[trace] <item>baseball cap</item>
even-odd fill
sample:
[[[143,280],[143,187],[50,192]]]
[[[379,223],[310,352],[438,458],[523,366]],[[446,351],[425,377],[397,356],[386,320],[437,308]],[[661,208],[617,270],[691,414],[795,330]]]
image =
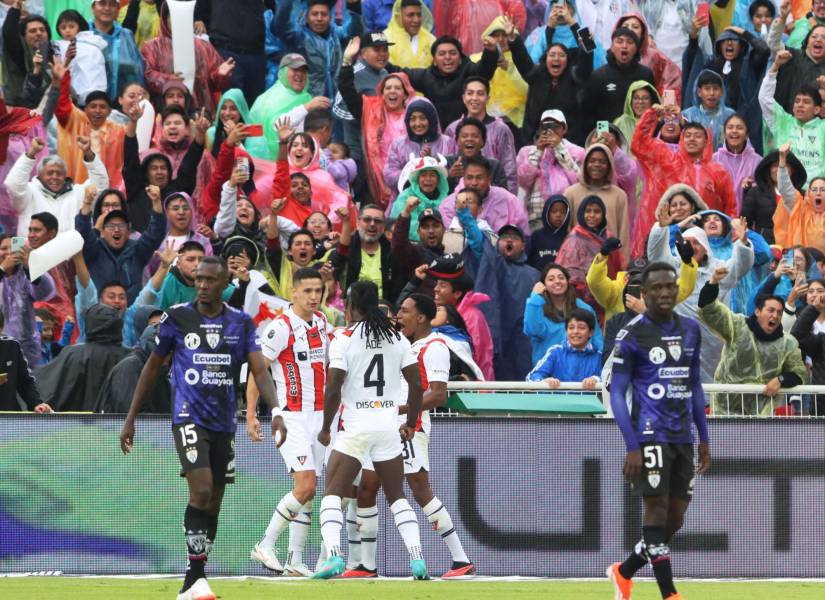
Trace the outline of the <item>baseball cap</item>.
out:
[[[541,121],[549,120],[553,120],[566,125],[566,119],[562,111],[555,109],[550,109],[544,111],[541,116]]]
[[[283,68],[285,67],[294,69],[303,68],[308,68],[308,64],[305,57],[298,53],[289,53],[283,56],[279,64],[279,68]]]
[[[360,45],[361,49],[369,47],[390,46],[395,44],[390,42],[384,33],[379,31],[369,32],[362,35],[360,39]]]
[[[443,220],[440,212],[431,208],[426,208],[421,211],[418,217],[418,222],[419,226],[427,219],[431,219],[443,224]]]
[[[124,220],[128,225],[130,221],[128,214],[124,211],[119,209],[115,209],[105,214],[103,221],[104,226],[110,219],[116,218],[120,218]]]
[[[522,231],[518,226],[512,224],[508,224],[503,226],[498,230],[497,234],[499,237],[508,232],[515,233],[524,242],[524,235]]]

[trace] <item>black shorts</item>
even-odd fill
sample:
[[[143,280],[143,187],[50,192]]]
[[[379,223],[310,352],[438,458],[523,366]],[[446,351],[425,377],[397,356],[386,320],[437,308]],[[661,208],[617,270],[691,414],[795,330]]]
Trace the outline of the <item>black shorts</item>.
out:
[[[214,483],[220,484],[234,483],[235,475],[234,446],[234,433],[210,431],[193,423],[173,424],[173,434],[176,448],[181,465],[181,477],[197,469],[207,468],[211,470]]]
[[[682,444],[650,442],[641,445],[642,459],[641,477],[639,481],[631,484],[633,491],[641,496],[668,496],[688,501],[692,499],[695,470],[694,465],[694,448],[692,444],[680,443]]]

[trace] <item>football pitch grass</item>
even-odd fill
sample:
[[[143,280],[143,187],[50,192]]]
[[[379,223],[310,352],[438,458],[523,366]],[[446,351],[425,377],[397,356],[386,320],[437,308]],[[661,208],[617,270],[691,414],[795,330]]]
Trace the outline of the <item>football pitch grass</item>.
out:
[[[268,600],[284,597],[294,600],[384,600],[388,598],[396,600],[609,600],[613,598],[612,590],[607,582],[596,581],[532,580],[522,581],[481,579],[472,581],[448,581],[415,582],[408,580],[348,581],[319,582],[303,580],[225,579],[215,578],[209,583],[220,600]],[[144,600],[174,600],[180,586],[180,579],[149,579],[38,577],[0,578],[0,598],[8,600],[109,600],[113,598],[132,598]],[[821,600],[825,595],[825,583],[798,581],[787,582],[765,581],[694,582],[676,582],[685,600],[776,600],[780,599]],[[660,595],[654,582],[644,581],[635,585],[633,600],[658,600]]]

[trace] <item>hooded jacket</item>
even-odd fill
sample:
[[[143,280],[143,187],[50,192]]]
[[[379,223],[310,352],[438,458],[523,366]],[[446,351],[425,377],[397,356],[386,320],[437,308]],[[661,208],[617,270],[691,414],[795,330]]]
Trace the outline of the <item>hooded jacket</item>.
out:
[[[481,199],[482,205],[478,218],[485,220],[494,231],[498,231],[502,226],[510,224],[518,226],[525,235],[530,231],[527,215],[522,202],[514,195],[505,189],[491,185],[486,195]],[[457,186],[455,191],[442,202],[439,208],[444,223],[450,224],[456,213],[455,206],[456,195],[464,188],[462,179],[461,185]]]
[[[611,50],[607,52],[607,61],[605,65],[594,71],[581,91],[581,104],[583,116],[590,130],[598,120],[612,121],[623,113],[624,102],[630,85],[637,81],[646,81],[655,86],[653,74],[650,68],[641,64],[639,48],[636,53],[627,65],[619,65]]]
[[[736,153],[731,151],[727,146],[727,142],[723,140],[720,146],[713,155],[712,160],[723,166],[731,175],[733,186],[736,196],[738,210],[736,214],[741,214],[742,202],[745,192],[742,185],[745,180],[754,176],[755,171],[762,158],[754,149],[749,139],[747,139],[743,151]]]
[[[164,211],[170,202],[175,199],[180,198],[186,201],[190,208],[190,212],[191,218],[186,239],[180,243],[170,238],[171,222],[166,218],[166,229],[167,237],[161,244],[167,244],[172,243],[176,251],[181,244],[190,241],[194,241],[200,244],[204,249],[205,256],[213,256],[213,248],[211,240],[204,235],[196,231],[197,223],[197,214],[195,206],[191,196],[184,192],[175,192],[165,197],[163,203]],[[160,263],[160,259],[158,255],[153,255],[147,266],[144,274],[147,281],[157,269]]]
[[[825,75],[825,58],[815,62],[806,49],[787,48],[792,54],[791,60],[781,66],[776,77],[776,86],[774,98],[788,114],[792,113],[794,100],[797,93],[802,86],[816,81],[819,76]],[[781,33],[782,23],[777,18],[772,25],[769,40],[774,37],[774,29],[778,27]],[[771,73],[769,69],[766,77]]]
[[[820,18],[810,12],[803,18],[798,18],[795,23],[794,28],[785,43],[787,47],[792,48],[800,49],[811,30],[813,26],[809,19],[813,18],[816,25],[825,25],[825,19]]]
[[[585,198],[594,195],[598,196],[602,201],[606,217],[606,227],[621,240],[625,257],[629,256],[629,238],[628,205],[627,196],[623,190],[615,184],[616,178],[616,172],[613,154],[609,148],[602,144],[593,144],[586,149],[579,176],[579,182],[570,186],[564,193],[570,202],[573,215],[573,226],[579,221],[580,208]],[[599,185],[592,182],[587,174],[585,166],[591,153],[599,150],[607,157],[608,163],[607,184]]]
[[[0,388],[0,411],[18,411],[22,408],[17,398],[21,398],[26,409],[32,410],[41,403],[41,397],[28,363],[19,342],[11,337],[4,335],[0,335],[0,360],[4,366],[4,373],[7,379]]]
[[[572,347],[566,339],[560,344],[551,346],[535,365],[527,376],[527,381],[542,381],[547,378],[552,377],[563,382],[580,382],[589,377],[599,377],[601,370],[601,353],[589,340],[584,349],[577,349]]]
[[[791,333],[797,340],[802,353],[812,359],[811,380],[812,385],[825,385],[825,335],[813,332],[813,327],[819,316],[819,312],[816,307],[806,305],[798,314]]]
[[[395,0],[392,9],[392,15],[384,32],[388,40],[392,44],[389,48],[389,58],[391,63],[400,67],[413,68],[428,68],[432,63],[432,55],[429,50],[436,38],[433,34],[434,26],[434,19],[431,11],[425,3],[421,3],[422,15],[421,27],[417,36],[417,47],[414,51],[411,38],[401,23],[401,0]]]
[[[688,198],[693,206],[692,214],[708,210],[708,206],[693,188],[685,184],[678,183],[669,187],[662,196],[655,210],[654,215],[667,206],[675,195],[680,194]],[[669,227],[669,242],[671,253],[677,256],[676,245],[676,235],[681,231],[677,223],[672,223]],[[647,237],[645,237],[645,249],[646,247]]]
[[[578,144],[582,143],[587,130],[578,96],[578,92],[591,75],[594,65],[594,53],[588,53],[578,48],[576,37],[572,49],[568,48],[568,64],[558,79],[554,79],[547,69],[546,62],[547,48],[534,59],[529,53],[521,37],[517,38],[509,44],[513,62],[524,80],[529,85],[528,90],[521,138],[528,143],[532,143],[540,127],[541,114],[546,110],[553,109],[561,110],[568,122],[568,133],[564,136]]]
[[[36,324],[34,303],[51,300],[54,296],[54,283],[52,278],[47,272],[32,283],[21,265],[12,273],[8,273],[3,276],[0,285],[0,299],[2,303],[2,313],[5,318],[3,333],[19,341],[24,354],[29,364],[33,367],[39,366],[41,359],[41,341]]]
[[[564,343],[566,339],[566,323],[562,321],[555,321],[548,318],[543,311],[547,301],[544,295],[531,292],[525,301],[524,314],[524,332],[529,338],[531,345],[531,365],[537,365],[545,355],[549,348]],[[583,309],[591,313],[597,318],[596,327],[591,338],[590,342],[598,351],[602,348],[604,341],[602,333],[595,310],[580,298],[575,298],[575,308]]]
[[[30,179],[38,159],[31,159],[23,152],[15,162],[5,179],[4,184],[13,208],[18,214],[17,235],[28,237],[28,229],[32,215],[41,212],[49,212],[57,218],[59,233],[73,229],[73,218],[81,208],[87,187],[94,186],[99,190],[108,188],[108,179],[106,168],[97,154],[91,162],[85,163],[91,176],[82,184],[74,184],[71,179],[67,178],[62,188],[56,193],[50,190],[36,177]]]
[[[661,51],[651,45],[650,36],[647,22],[641,13],[633,11],[620,17],[617,21],[613,31],[620,27],[630,18],[636,18],[642,25],[642,34],[640,40],[640,63],[650,68],[654,77],[655,88],[660,96],[667,89],[677,90],[677,95],[682,88],[682,71],[678,65],[672,61]],[[631,136],[627,136],[629,140]]]
[[[238,88],[232,88],[223,93],[218,103],[215,114],[215,124],[207,130],[207,136],[213,156],[217,157],[220,147],[225,137],[222,124],[220,120],[220,115],[223,105],[228,100],[232,100],[240,114],[240,121],[245,124],[262,124],[265,131],[268,125],[253,119],[243,92]],[[241,143],[248,154],[256,158],[270,159],[267,137],[248,137]],[[216,150],[216,143],[219,148]]]
[[[633,111],[632,104],[632,98],[634,93],[641,89],[648,89],[654,104],[661,104],[661,97],[655,86],[646,81],[638,81],[631,84],[627,92],[625,100],[623,114],[615,119],[613,123],[622,133],[628,141],[632,139],[639,120]]]
[[[495,117],[488,113],[483,122],[486,130],[486,140],[481,152],[484,157],[497,160],[506,175],[507,189],[512,193],[517,193],[516,160],[515,139],[509,126],[500,118]],[[460,119],[450,124],[443,134],[454,141],[456,137],[456,131],[462,119]],[[457,151],[461,152],[457,147],[457,142],[455,142]]]
[[[391,219],[397,219],[405,207],[408,199],[412,196],[419,198],[419,205],[411,212],[410,222],[416,224],[415,228],[410,227],[409,239],[416,242],[420,241],[417,225],[419,216],[423,210],[428,208],[437,211],[440,205],[449,194],[446,172],[444,167],[416,169],[409,175],[409,186],[398,197],[393,204],[390,214]],[[430,198],[419,188],[419,176],[424,170],[435,172],[438,176],[438,183],[435,198]]]
[[[736,112],[726,105],[726,89],[724,81],[720,75],[709,69],[706,69],[699,73],[699,77],[705,74],[718,78],[722,91],[717,108],[709,111],[703,104],[698,94],[699,88],[698,82],[700,78],[696,78],[696,84],[692,91],[692,104],[682,112],[684,119],[690,122],[700,123],[711,132],[714,151],[723,144],[724,138],[723,126],[726,120]]]
[[[418,92],[431,101],[437,111],[440,123],[448,124],[459,118],[463,110],[463,105],[459,100],[462,94],[463,83],[466,78],[472,76],[480,76],[488,80],[494,76],[497,66],[497,52],[485,50],[479,62],[473,62],[464,54],[463,49],[458,47],[461,63],[454,72],[448,74],[440,72],[434,64],[426,68],[402,69],[390,63],[387,67],[388,72],[396,72],[400,70],[407,74],[412,85]]]
[[[825,248],[825,212],[822,207],[825,202],[824,198],[818,206],[810,190],[795,203],[789,217],[787,240],[787,246],[802,245],[806,247]]]
[[[783,199],[777,192],[777,186],[770,180],[770,173],[772,165],[777,164],[779,159],[779,151],[774,151],[766,155],[757,165],[754,172],[755,185],[749,188],[743,199],[741,214],[746,218],[750,228],[763,236],[769,244],[778,243],[784,247],[788,247],[786,240],[789,216],[787,209],[783,206]],[[796,191],[794,205],[802,202],[801,191],[805,185],[806,175],[805,169],[793,153],[789,153],[786,160],[791,172],[791,180]]]
[[[473,350],[473,359],[481,370],[486,381],[495,381],[495,372],[493,367],[494,353],[494,342],[487,321],[479,306],[490,301],[490,296],[472,290],[465,293],[456,308],[467,326],[467,331],[472,340]]]
[[[418,158],[425,147],[429,149],[429,155],[435,158],[440,154],[444,156],[457,152],[454,140],[442,134],[438,115],[433,104],[427,98],[417,98],[407,104],[404,120],[407,132],[405,137],[394,140],[390,146],[383,172],[385,182],[391,193],[393,201],[397,196],[397,186],[402,170],[412,156]],[[423,113],[429,121],[428,131],[422,136],[418,136],[412,132],[409,124],[411,116],[415,112]]]
[[[156,346],[157,326],[147,326],[141,335],[139,345],[117,363],[108,374],[96,399],[93,411],[97,413],[122,414],[128,413],[134,390],[144,366]],[[140,414],[169,414],[171,410],[171,386],[169,380],[169,367],[164,365],[160,374],[140,410]]]
[[[561,143],[554,148],[547,148],[540,150],[534,145],[524,146],[517,155],[518,195],[527,208],[528,217],[531,229],[537,229],[542,227],[541,215],[546,199],[551,196],[563,194],[566,189],[578,181],[580,169],[584,156],[584,149],[562,138]]]
[[[530,254],[527,262],[540,271],[548,264],[555,262],[559,250],[571,227],[572,215],[570,203],[566,197],[560,194],[551,195],[546,201],[542,213],[542,227],[531,234],[530,242]],[[565,209],[565,216],[561,225],[555,229],[550,223],[550,210],[554,204],[562,204]]]
[[[194,36],[195,77],[192,89],[192,106],[196,109],[206,108],[210,114],[215,115],[215,107],[214,96],[230,85],[232,75],[221,75],[218,70],[224,60],[211,43]],[[176,80],[173,56],[174,58],[171,30],[169,24],[169,6],[164,2],[160,7],[160,23],[158,36],[144,44],[140,52],[146,66],[145,71],[146,88],[154,98],[160,96],[164,85],[167,81]]]
[[[557,263],[568,269],[570,276],[569,284],[575,288],[577,296],[589,304],[598,312],[602,309],[594,300],[591,293],[586,284],[586,274],[594,258],[600,251],[602,245],[606,239],[614,235],[607,226],[606,210],[605,205],[600,197],[593,195],[582,198],[577,210],[577,223],[562,244],[557,256]],[[587,207],[593,203],[601,208],[603,215],[601,223],[597,227],[591,228],[585,225],[584,214]],[[619,252],[612,252],[608,261],[608,273],[610,278],[615,278],[622,269],[624,262]]]
[[[36,371],[37,384],[44,402],[48,403],[53,409],[60,412],[73,411],[92,411],[104,382],[113,367],[130,352],[122,346],[122,318],[116,310],[101,304],[96,304],[87,310],[85,315],[86,329],[86,343],[64,348],[55,360]]]
[[[276,83],[255,99],[253,104],[249,111],[250,122],[262,124],[265,138],[268,146],[269,158],[274,161],[278,154],[279,140],[275,125],[278,118],[288,113],[294,109],[311,101],[312,97],[307,90],[309,86],[309,79],[304,87],[300,92],[296,92],[290,85],[287,78],[287,67],[281,67],[278,72],[278,79]]]
[[[723,166],[711,160],[713,151],[711,142],[706,144],[702,157],[695,161],[688,154],[684,147],[684,134],[681,134],[678,153],[674,154],[664,141],[653,137],[658,121],[656,111],[651,108],[644,113],[636,129],[631,146],[633,152],[637,159],[645,178],[645,188],[640,205],[631,256],[641,256],[644,252],[644,243],[655,219],[655,209],[666,190],[675,183],[684,183],[697,190],[709,208],[719,210],[730,216],[736,216],[736,197],[730,175]]]
[[[115,99],[127,85],[134,82],[144,85],[144,64],[140,53],[135,42],[133,33],[129,30],[124,28],[116,21],[111,22],[113,27],[110,33],[104,33],[96,29],[93,18],[89,23],[89,29],[95,34],[103,38],[107,45],[103,52],[106,63],[109,87],[107,91],[110,99]]]
[[[362,17],[349,9],[350,3],[344,9],[346,19],[343,26],[337,24],[335,18],[331,20],[329,29],[323,34],[314,33],[306,23],[306,9],[295,9],[296,0],[286,0],[278,3],[274,19],[271,26],[273,30],[279,32],[288,52],[298,52],[306,56],[309,67],[309,86],[307,91],[314,97],[323,96],[333,100],[336,95],[336,83],[343,56],[343,49],[347,40],[352,37],[361,35],[364,30]]]
[[[698,306],[700,290],[711,277],[717,267],[723,266],[728,269],[728,274],[720,283],[720,302],[728,302],[731,291],[743,277],[747,276],[754,264],[754,252],[752,244],[745,245],[739,240],[733,243],[731,257],[725,261],[715,257],[710,244],[704,231],[696,226],[685,231],[683,235],[695,239],[706,248],[707,256],[700,264],[695,287],[691,295],[675,307],[675,311],[682,316],[698,319]],[[660,261],[668,262],[679,270],[682,260],[670,251],[669,243],[670,233],[669,228],[662,228],[654,222],[647,245],[647,254],[649,262]],[[702,330],[702,382],[714,382],[714,367],[719,363],[722,345],[720,340],[703,322],[700,323]]]

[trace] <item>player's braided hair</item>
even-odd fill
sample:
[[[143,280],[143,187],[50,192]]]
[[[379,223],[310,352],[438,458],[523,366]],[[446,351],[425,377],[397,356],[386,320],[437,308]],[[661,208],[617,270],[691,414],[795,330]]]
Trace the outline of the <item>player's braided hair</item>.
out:
[[[401,338],[399,333],[395,329],[389,318],[378,307],[378,289],[376,284],[370,281],[362,280],[352,284],[348,292],[348,300],[351,310],[357,311],[362,318],[363,328],[363,334],[366,339],[372,337],[377,340],[384,338],[391,343]]]

